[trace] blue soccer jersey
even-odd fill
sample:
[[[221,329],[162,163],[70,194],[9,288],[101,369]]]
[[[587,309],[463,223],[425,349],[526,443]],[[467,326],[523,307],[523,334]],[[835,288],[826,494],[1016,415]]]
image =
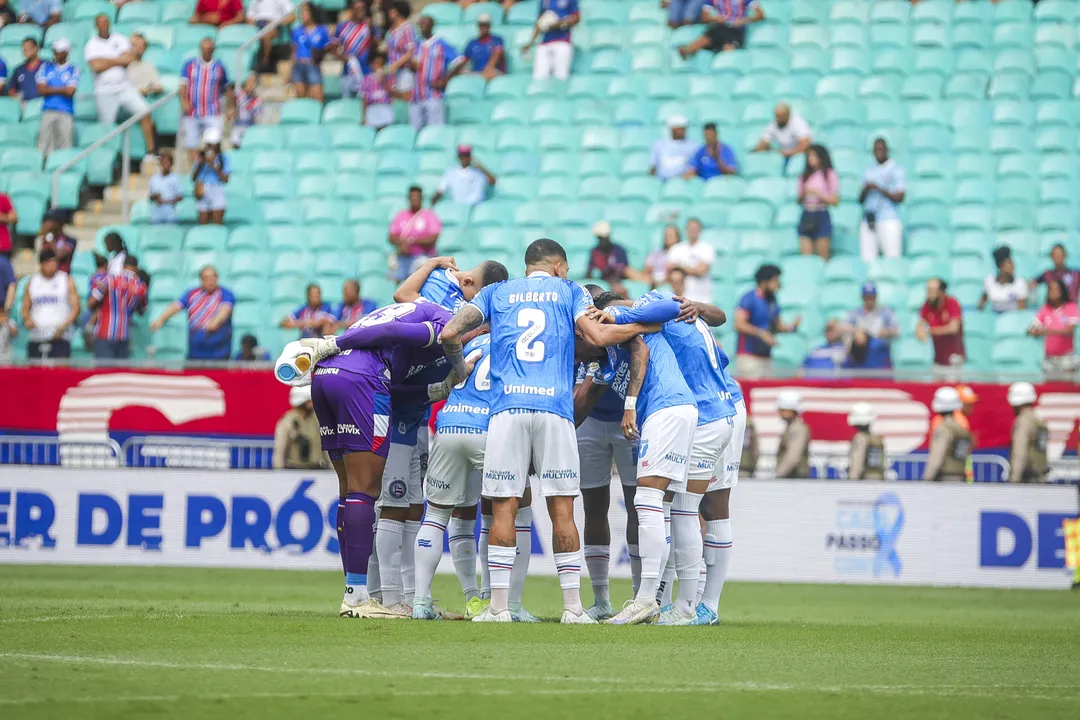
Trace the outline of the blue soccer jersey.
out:
[[[664,324],[662,333],[675,353],[679,367],[689,386],[693,391],[699,415],[697,424],[704,425],[720,419],[732,417],[736,412],[728,385],[729,380],[720,360],[721,351],[717,345],[707,324],[699,319],[695,323],[679,322],[669,318]],[[652,291],[645,294],[628,309],[623,306],[617,317],[617,322],[624,323],[637,321],[642,318],[642,310],[660,303],[676,304],[670,295],[657,291]]]
[[[727,370],[730,361],[729,357],[718,343],[716,345],[719,355],[720,365],[723,371],[731,397],[733,404],[744,401],[744,396],[739,385]]]
[[[624,400],[613,390],[609,387],[599,399],[588,417],[604,422],[614,422],[621,421],[624,410]],[[579,385],[589,373],[584,364],[578,364],[576,381]]]
[[[421,297],[440,305],[450,311],[456,313],[466,302],[459,282],[449,269],[436,268],[428,277],[420,289]]]
[[[491,345],[492,415],[509,410],[530,410],[554,414],[574,422],[573,394],[575,379],[575,324],[591,304],[589,293],[578,284],[541,272],[534,272],[529,277],[513,279],[487,286],[471,301],[491,326]]]
[[[472,339],[464,348],[463,353],[465,360],[475,362],[473,371],[469,378],[455,386],[451,391],[447,400],[436,419],[436,428],[438,432],[450,427],[487,430],[490,411],[490,391],[491,387],[490,368],[491,361],[490,350],[490,335],[485,335]]]

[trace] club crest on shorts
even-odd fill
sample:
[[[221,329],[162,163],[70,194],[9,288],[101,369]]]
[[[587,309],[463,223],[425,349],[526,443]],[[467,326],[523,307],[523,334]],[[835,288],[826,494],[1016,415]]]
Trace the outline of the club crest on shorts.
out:
[[[639,455],[640,458],[644,458],[646,456],[649,444],[649,440],[645,440],[640,444]]]
[[[405,498],[407,491],[407,487],[405,481],[401,479],[395,479],[389,484],[388,491],[391,497],[399,500]]]

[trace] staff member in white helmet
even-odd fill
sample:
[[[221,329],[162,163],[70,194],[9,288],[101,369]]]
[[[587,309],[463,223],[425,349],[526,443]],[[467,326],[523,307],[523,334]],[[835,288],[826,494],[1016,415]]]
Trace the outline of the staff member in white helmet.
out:
[[[934,481],[950,481],[961,482],[965,481],[965,468],[973,446],[973,438],[970,432],[953,417],[953,413],[962,407],[961,397],[955,387],[945,386],[937,389],[933,398],[931,408],[933,412],[941,416],[941,420],[934,431],[930,442],[929,455],[922,479]]]
[[[870,427],[876,418],[873,408],[869,403],[861,402],[853,405],[847,419],[849,426],[853,427],[856,431],[851,443],[849,462],[848,478],[854,480],[885,480],[886,455],[883,440],[879,435],[872,433]]]
[[[1034,411],[1034,406],[1037,397],[1035,387],[1029,382],[1017,382],[1009,386],[1007,394],[1007,401],[1014,410],[1015,416],[1012,432],[1009,481],[1016,483],[1031,483],[1044,481],[1048,468],[1047,452],[1049,433],[1046,423],[1037,417]]]
[[[273,464],[274,469],[311,469],[324,468],[328,466],[327,458],[321,449],[321,440],[318,421],[314,413],[310,386],[290,387],[289,396],[290,409],[281,417],[276,425],[274,437]]]
[[[777,400],[777,406],[780,417],[786,422],[786,427],[780,439],[777,455],[775,475],[777,479],[802,479],[809,478],[810,471],[809,462],[809,445],[811,438],[810,429],[802,418],[802,399],[800,394],[792,389],[781,392]]]

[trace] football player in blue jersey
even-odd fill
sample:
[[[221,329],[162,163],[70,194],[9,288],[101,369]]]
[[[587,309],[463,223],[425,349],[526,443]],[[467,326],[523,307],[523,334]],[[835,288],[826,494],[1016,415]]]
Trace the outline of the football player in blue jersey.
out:
[[[563,624],[596,624],[580,604],[580,539],[573,515],[574,498],[579,492],[579,464],[574,426],[575,341],[578,332],[585,341],[598,346],[616,345],[655,328],[637,325],[604,325],[586,315],[592,299],[582,287],[566,279],[568,263],[564,248],[546,237],[530,244],[525,253],[526,276],[485,287],[445,327],[439,338],[456,372],[469,373],[462,352],[462,336],[486,321],[491,325],[491,406],[482,485],[483,494],[493,500],[493,516],[488,553],[492,592],[491,605],[474,622],[510,622],[509,587],[516,549],[515,519],[519,497],[524,493],[531,465],[537,475],[539,492],[546,497],[553,528],[553,550],[564,598]]]
[[[411,301],[419,297],[423,297],[444,307],[452,312],[456,312],[466,303],[470,301],[482,287],[509,279],[507,269],[501,263],[491,260],[483,262],[470,271],[459,271],[453,257],[436,257],[428,260],[402,283],[394,294],[394,301],[398,303]]]

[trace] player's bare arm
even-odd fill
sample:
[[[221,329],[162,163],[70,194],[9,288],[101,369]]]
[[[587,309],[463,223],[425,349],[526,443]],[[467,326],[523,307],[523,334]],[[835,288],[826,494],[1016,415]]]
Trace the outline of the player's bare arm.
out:
[[[577,320],[576,326],[585,340],[591,344],[600,347],[606,347],[621,344],[640,334],[658,332],[662,329],[660,324],[647,324],[632,323],[621,325],[603,324],[584,315]]]
[[[464,305],[446,325],[439,337],[439,341],[452,368],[457,376],[463,379],[469,377],[469,370],[466,364],[462,353],[463,347],[463,336],[483,323],[483,313],[473,305]]]
[[[587,418],[599,400],[607,389],[606,385],[598,384],[593,381],[592,377],[587,375],[582,383],[575,387],[574,398],[575,426],[579,427]]]
[[[630,341],[627,346],[630,352],[630,373],[622,423],[622,430],[625,437],[632,441],[638,439],[639,435],[636,418],[636,400],[640,393],[648,366],[650,352],[647,345],[641,337],[637,336]]]
[[[680,314],[677,319],[678,321],[693,322],[699,317],[707,324],[712,327],[718,327],[726,323],[727,317],[725,311],[713,304],[693,301],[677,296],[673,298],[680,303]]]
[[[436,257],[428,260],[407,278],[394,293],[394,301],[398,303],[412,302],[419,298],[421,289],[433,271],[440,268],[458,270],[454,257]]]

